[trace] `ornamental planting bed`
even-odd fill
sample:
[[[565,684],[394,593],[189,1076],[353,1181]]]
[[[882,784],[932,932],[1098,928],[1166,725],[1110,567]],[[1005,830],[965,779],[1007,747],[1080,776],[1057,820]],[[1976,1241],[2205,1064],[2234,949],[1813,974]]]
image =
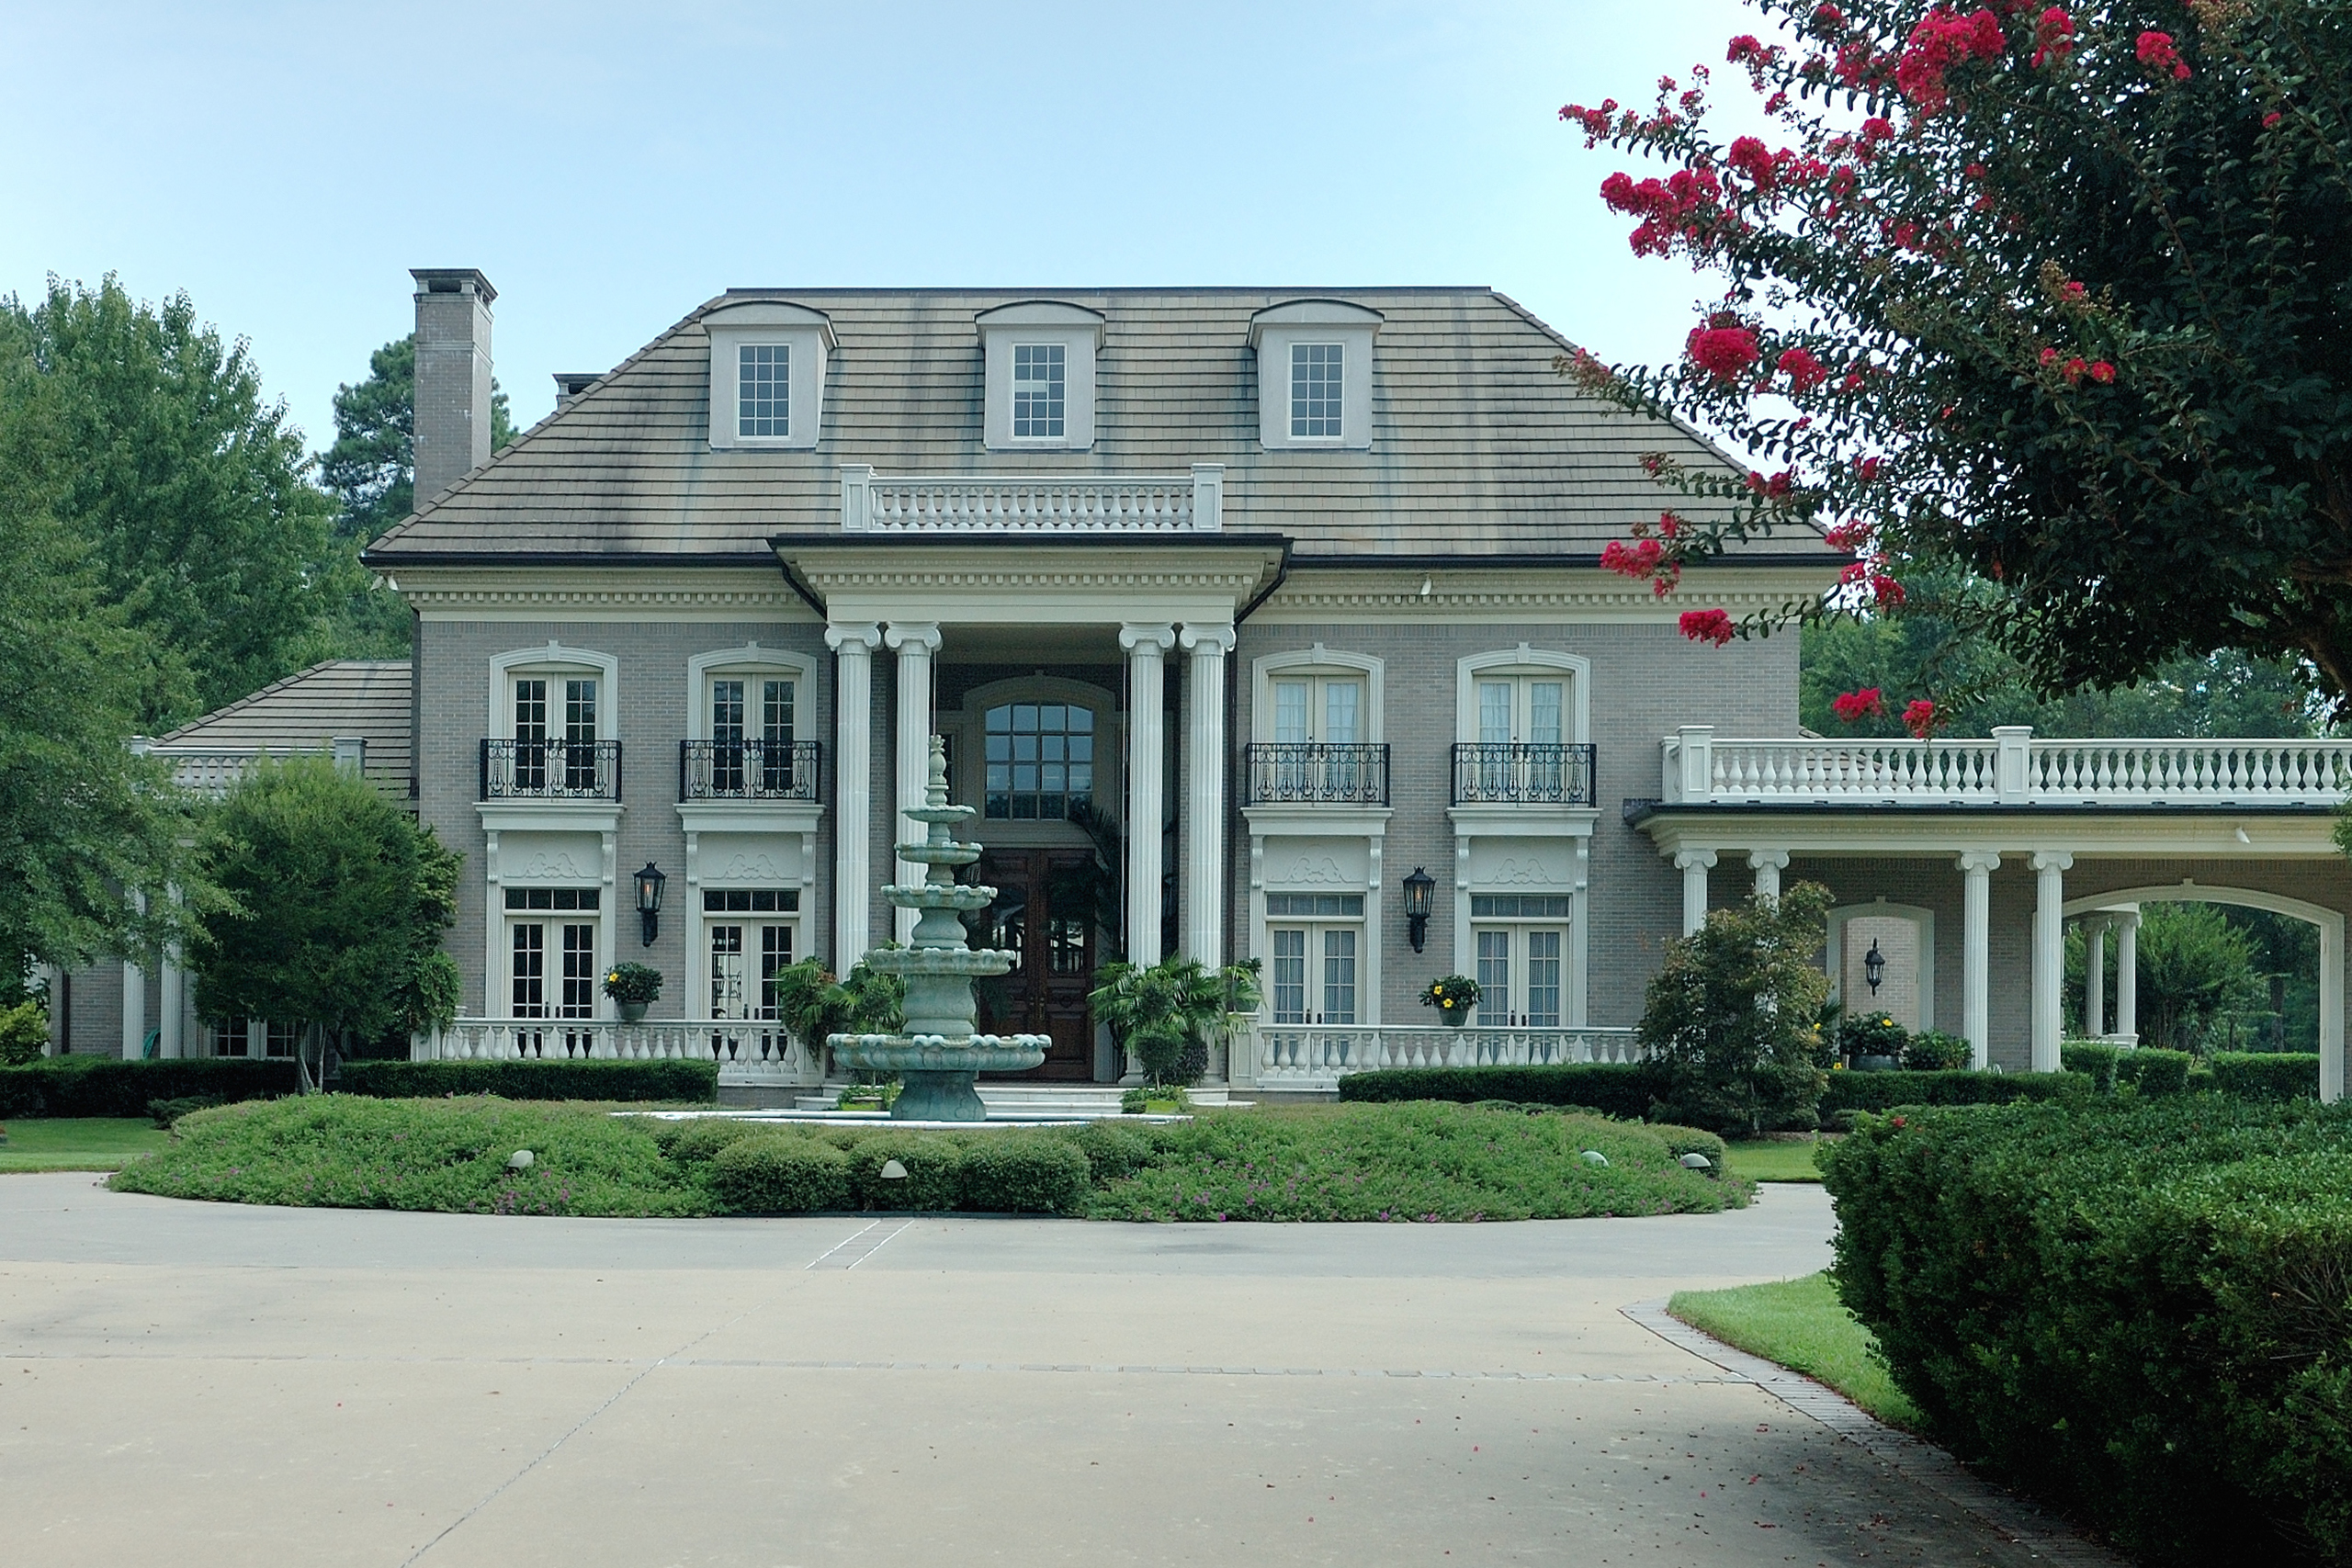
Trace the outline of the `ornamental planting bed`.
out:
[[[472,1100],[393,1100],[332,1095],[220,1107],[182,1118],[166,1150],[130,1165],[110,1181],[115,1190],[211,1201],[486,1213],[674,1216],[890,1209],[1046,1213],[1142,1221],[1480,1221],[1716,1212],[1747,1204],[1754,1184],[1723,1173],[1723,1145],[1705,1132],[1624,1123],[1577,1111],[1432,1104],[1323,1106],[1204,1112],[1182,1123],[1094,1122],[1072,1128],[911,1133],[877,1124],[814,1127],[725,1118],[661,1121],[598,1106]],[[1706,1154],[1713,1168],[1694,1171],[1679,1162],[1690,1153]]]

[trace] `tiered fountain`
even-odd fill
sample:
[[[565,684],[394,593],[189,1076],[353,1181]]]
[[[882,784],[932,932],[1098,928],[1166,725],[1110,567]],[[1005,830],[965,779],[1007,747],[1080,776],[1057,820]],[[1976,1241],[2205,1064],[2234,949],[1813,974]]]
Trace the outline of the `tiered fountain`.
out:
[[[949,829],[975,815],[974,807],[948,805],[943,741],[932,737],[926,806],[904,813],[930,829],[926,842],[896,846],[899,859],[929,866],[925,881],[912,886],[885,886],[880,891],[892,907],[921,910],[908,947],[872,950],[865,957],[871,969],[902,976],[906,986],[904,1032],[894,1034],[831,1034],[827,1040],[836,1061],[847,1067],[899,1074],[903,1088],[889,1114],[897,1120],[979,1122],[987,1116],[975,1085],[978,1073],[1023,1070],[1040,1065],[1051,1036],[1035,1034],[992,1035],[974,1033],[977,1008],[972,983],[976,976],[1005,974],[1017,959],[1012,952],[971,948],[959,913],[988,908],[997,897],[994,887],[956,885],[952,868],[970,864],[984,852],[981,845],[953,840]]]

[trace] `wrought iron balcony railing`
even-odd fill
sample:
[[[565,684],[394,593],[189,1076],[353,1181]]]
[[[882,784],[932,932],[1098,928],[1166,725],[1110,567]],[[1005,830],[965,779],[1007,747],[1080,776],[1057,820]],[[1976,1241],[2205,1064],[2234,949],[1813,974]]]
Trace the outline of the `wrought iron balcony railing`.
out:
[[[1453,747],[1453,804],[1536,804],[1589,807],[1594,804],[1596,750],[1593,745],[1555,743],[1456,743]]]
[[[485,739],[481,743],[481,799],[489,800],[511,798],[618,800],[621,793],[621,743],[616,740]]]
[[[742,799],[746,800],[814,802],[819,799],[820,741],[771,742],[762,739],[738,740],[687,740],[680,742],[679,795],[680,801]]]
[[[1276,742],[1250,744],[1247,749],[1250,804],[1322,804],[1385,806],[1389,805],[1388,745]]]

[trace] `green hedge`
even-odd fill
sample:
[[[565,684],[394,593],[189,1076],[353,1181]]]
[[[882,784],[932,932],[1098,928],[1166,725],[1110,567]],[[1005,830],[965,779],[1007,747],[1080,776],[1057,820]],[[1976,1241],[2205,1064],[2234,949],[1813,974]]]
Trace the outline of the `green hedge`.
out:
[[[2224,1093],[2250,1100],[2285,1100],[2315,1099],[2319,1091],[2319,1055],[2314,1053],[2215,1053],[2209,1063],[2215,1088]]]
[[[1084,1205],[1091,1185],[1088,1156],[1066,1136],[1034,1133],[1008,1133],[998,1136],[974,1139],[964,1153],[963,1172],[965,1207],[988,1213],[1075,1213]]]
[[[2099,1093],[2112,1092],[2116,1085],[2120,1061],[2130,1052],[2124,1047],[2100,1042],[2064,1042],[2061,1050],[2061,1065],[2065,1071],[2086,1075],[2093,1080],[2093,1088]]]
[[[1645,1118],[1665,1080],[1655,1069],[1644,1064],[1580,1064],[1558,1066],[1378,1069],[1344,1076],[1339,1081],[1339,1099],[1352,1102],[1436,1100],[1470,1104],[1487,1100],[1589,1108],[1615,1117],[1636,1120]]]
[[[2122,1054],[2116,1065],[2114,1077],[2117,1087],[2134,1087],[2143,1096],[2157,1096],[2183,1092],[2189,1087],[2189,1077],[2197,1059],[2188,1053],[2165,1049],[2142,1047]]]
[[[2352,1108],[2262,1103],[2211,1095],[2103,1098],[1997,1109],[1932,1109],[1867,1120],[1851,1137],[1818,1155],[1839,1219],[1835,1271],[1843,1301],[1876,1337],[1894,1377],[1942,1443],[2069,1509],[2150,1562],[2352,1562],[2352,1317],[2343,1281],[2352,1278]]]
[[[2071,1072],[2007,1074],[1958,1070],[1932,1072],[1865,1072],[1839,1071],[1831,1073],[1819,1109],[1824,1117],[1844,1111],[1883,1111],[1896,1106],[2002,1104],[2021,1100],[2064,1099],[2086,1094],[2091,1088],[2088,1078]]]
[[[598,1060],[548,1061],[514,1059],[481,1061],[345,1061],[334,1087],[345,1093],[389,1099],[492,1096],[514,1100],[655,1101],[716,1103],[718,1068],[713,1062],[698,1060],[607,1061]]]
[[[144,1061],[69,1055],[0,1068],[0,1117],[143,1117],[153,1101],[193,1100],[219,1103],[266,1099],[299,1092],[297,1066],[290,1059],[191,1058]]]
[[[721,1149],[713,1163],[717,1190],[731,1211],[749,1213],[797,1213],[847,1208],[851,1193],[850,1160],[842,1151],[818,1140],[790,1136],[742,1137]]]

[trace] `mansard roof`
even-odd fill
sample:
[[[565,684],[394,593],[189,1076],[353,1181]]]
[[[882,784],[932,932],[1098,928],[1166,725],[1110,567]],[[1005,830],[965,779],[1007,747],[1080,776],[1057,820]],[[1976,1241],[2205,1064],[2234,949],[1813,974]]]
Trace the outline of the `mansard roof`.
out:
[[[404,796],[409,785],[412,740],[412,666],[408,660],[342,660],[318,663],[154,739],[153,747],[164,752],[265,753],[276,756],[323,750],[335,739],[358,738],[366,741],[361,770],[368,779]]]
[[[371,564],[571,560],[771,560],[770,538],[841,529],[841,465],[856,462],[890,475],[1174,474],[1202,461],[1225,464],[1227,528],[1291,538],[1295,559],[1540,558],[1589,566],[1605,544],[1678,501],[1642,470],[1643,455],[1662,450],[1686,465],[1736,467],[1690,429],[1629,414],[1583,391],[1555,367],[1570,343],[1507,297],[1485,288],[1403,288],[845,289],[737,289],[706,303],[372,547]],[[1252,317],[1297,301],[1335,302],[1379,313],[1370,451],[1269,450],[1261,446]],[[822,312],[838,340],[828,358],[820,439],[813,450],[714,450],[709,443],[707,314],[761,301]],[[1093,446],[1085,452],[991,452],[983,442],[983,362],[976,316],[1043,299],[1101,315]],[[1839,558],[1809,535],[1751,547],[1736,558],[1829,563]]]

